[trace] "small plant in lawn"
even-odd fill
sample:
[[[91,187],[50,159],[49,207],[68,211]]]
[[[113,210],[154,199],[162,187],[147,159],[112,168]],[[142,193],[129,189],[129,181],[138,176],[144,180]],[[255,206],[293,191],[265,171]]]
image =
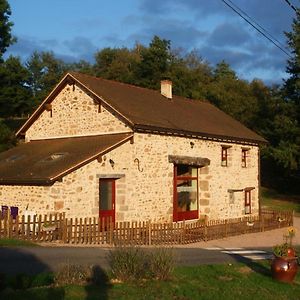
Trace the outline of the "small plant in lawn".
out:
[[[175,256],[173,250],[169,248],[158,248],[153,250],[150,254],[149,258],[149,269],[151,276],[151,278],[161,280],[169,280],[174,269],[175,261]]]
[[[144,249],[137,247],[119,247],[110,251],[108,259],[111,270],[112,277],[123,282],[145,279],[149,279],[166,280],[170,278],[174,268],[174,255],[172,250],[168,248]]]
[[[54,274],[52,273],[47,273],[43,272],[45,273],[40,273],[34,276],[33,277],[31,284],[31,287],[37,287],[48,286],[54,283]]]
[[[145,269],[146,260],[145,253],[138,247],[130,247],[120,246],[110,251],[109,254],[108,259],[111,270],[112,275],[114,278],[124,282],[129,281],[145,278],[145,274],[146,268]]]
[[[63,285],[76,284],[81,285],[87,283],[91,277],[92,272],[92,268],[90,267],[80,265],[72,264],[64,264],[66,265],[62,265],[58,272],[55,273],[54,280],[57,285]]]

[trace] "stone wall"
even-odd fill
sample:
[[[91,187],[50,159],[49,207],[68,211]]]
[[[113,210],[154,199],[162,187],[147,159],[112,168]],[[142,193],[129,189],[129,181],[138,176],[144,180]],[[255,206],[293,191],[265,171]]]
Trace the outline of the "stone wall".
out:
[[[79,87],[74,84],[74,91],[72,86],[66,85],[51,103],[53,112],[45,110],[31,126],[27,131],[25,139],[27,141],[35,139],[51,138],[69,136],[74,136],[109,133],[120,132],[126,132],[131,131],[126,125],[104,107],[102,105],[99,113],[99,104],[90,96]]]
[[[168,222],[173,220],[173,164],[168,161],[168,155],[178,155],[208,158],[211,165],[199,169],[199,215],[208,215],[211,219],[240,217],[245,214],[244,205],[244,191],[237,191],[232,194],[227,190],[242,190],[248,187],[255,187],[252,191],[252,214],[258,214],[258,148],[253,146],[249,147],[246,168],[242,168],[241,159],[242,144],[227,144],[232,147],[228,150],[229,159],[227,167],[221,167],[221,147],[224,143],[179,137],[163,136],[148,134],[139,134],[135,133],[133,145],[129,141],[105,155],[100,163],[96,160],[64,177],[62,182],[56,182],[53,186],[47,187],[6,186],[0,187],[0,205],[19,206],[22,213],[28,205],[28,210],[40,213],[66,212],[67,217],[91,217],[98,216],[99,210],[99,178],[107,176],[118,177],[116,181],[116,221],[138,221],[151,220],[155,222]],[[114,167],[108,162],[111,158],[114,162]]]

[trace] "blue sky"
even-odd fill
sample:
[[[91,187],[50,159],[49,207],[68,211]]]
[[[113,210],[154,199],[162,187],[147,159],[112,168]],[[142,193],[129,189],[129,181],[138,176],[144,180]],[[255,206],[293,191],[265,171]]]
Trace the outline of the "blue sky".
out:
[[[173,48],[181,49],[182,53],[186,51],[196,50],[201,56],[213,66],[224,58],[240,76],[245,79],[262,78],[266,83],[279,82],[286,76],[285,71],[287,56],[263,37],[231,10],[220,0],[112,0],[108,1],[92,0],[9,0],[12,12],[11,20],[14,22],[13,33],[19,41],[9,48],[6,54],[18,55],[25,61],[35,51],[53,51],[56,56],[69,62],[83,59],[93,62],[93,57],[95,52],[105,47],[134,47],[136,42],[148,45],[154,35],[170,40]],[[284,0],[231,0],[272,34],[276,39],[285,45],[286,41],[283,31],[291,31],[291,26],[295,13]],[[298,5],[298,0],[290,0],[294,5]]]

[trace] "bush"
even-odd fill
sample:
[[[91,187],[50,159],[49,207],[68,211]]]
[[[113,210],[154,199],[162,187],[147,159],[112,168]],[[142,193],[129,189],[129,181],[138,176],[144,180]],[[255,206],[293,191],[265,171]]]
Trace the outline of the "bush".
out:
[[[169,280],[173,271],[175,262],[175,258],[173,250],[169,248],[158,248],[153,250],[150,254],[149,258],[149,270],[151,278],[161,280]]]
[[[58,285],[80,284],[84,284],[88,282],[90,280],[92,273],[92,269],[93,268],[80,265],[66,264],[61,266],[60,270],[55,274],[54,278],[54,282]]]
[[[31,287],[35,287],[48,286],[54,283],[54,274],[52,273],[41,273],[36,275],[35,275],[32,280]]]
[[[130,281],[139,279],[145,277],[145,272],[146,270],[145,265],[147,260],[146,259],[145,254],[140,248],[136,247],[117,247],[109,252],[109,263],[111,270],[112,276],[116,279],[123,281]]]
[[[159,248],[152,250],[148,249],[148,250],[137,247],[119,247],[110,251],[108,258],[112,276],[114,278],[124,282],[129,281],[145,279],[151,279],[166,280],[170,278],[174,267],[174,255],[172,250],[168,248]]]

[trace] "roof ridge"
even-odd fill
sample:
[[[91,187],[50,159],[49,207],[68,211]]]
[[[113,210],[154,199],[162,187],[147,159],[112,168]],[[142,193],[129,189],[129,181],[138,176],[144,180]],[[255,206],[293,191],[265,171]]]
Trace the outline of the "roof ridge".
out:
[[[66,73],[70,73],[69,74],[76,77],[76,75],[83,76],[96,80],[109,82],[115,84],[122,85],[126,86],[130,88],[134,88],[144,90],[151,92],[154,92],[160,95],[161,95],[160,91],[158,90],[140,86],[115,80],[111,79],[107,79],[102,77],[94,76],[96,75],[91,75],[79,72],[71,71],[70,71]],[[189,98],[182,96],[174,94],[173,93],[173,97],[179,98],[179,100],[183,100],[197,102],[208,103],[212,105],[214,105],[207,100],[208,99],[199,99]]]

